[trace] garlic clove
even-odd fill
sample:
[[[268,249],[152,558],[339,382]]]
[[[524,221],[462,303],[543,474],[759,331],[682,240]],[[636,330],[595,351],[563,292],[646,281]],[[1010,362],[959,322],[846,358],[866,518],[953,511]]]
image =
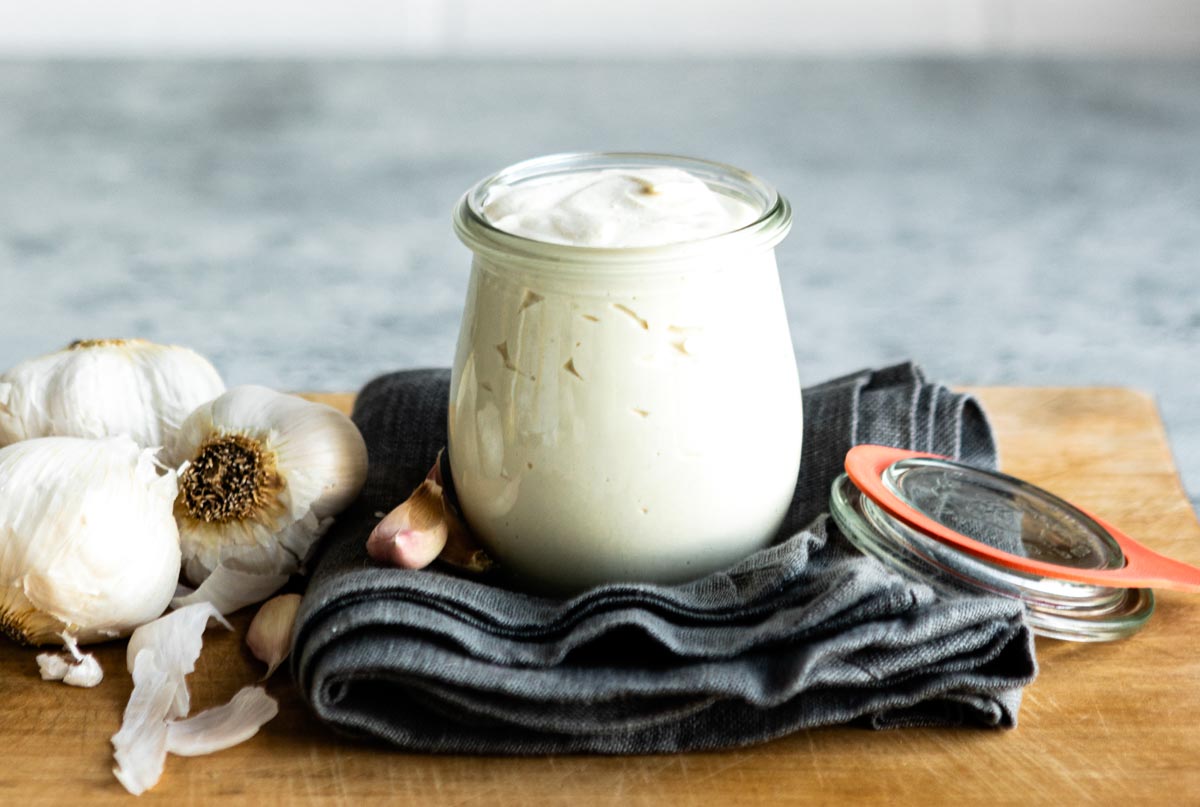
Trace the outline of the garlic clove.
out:
[[[263,601],[284,586],[291,576],[284,574],[260,574],[239,570],[223,560],[195,591],[184,588],[182,595],[177,589],[177,596],[171,601],[171,606],[176,609],[200,602],[210,602],[220,614],[227,615],[249,605]]]
[[[406,501],[394,509],[380,521],[369,536],[366,547],[370,557],[378,562],[401,568],[414,569],[423,568],[436,559],[446,544],[448,537],[448,527],[442,487],[432,479],[426,478]]]
[[[179,425],[194,408],[222,393],[225,388],[218,373],[205,358],[186,348],[156,344],[140,339],[95,339],[76,342],[62,350],[22,362],[0,376],[0,447],[22,440],[55,435],[94,438],[128,434],[141,447],[161,446],[171,438]]]
[[[116,766],[112,771],[120,783],[132,794],[138,795],[152,787],[160,778],[165,764],[168,726],[167,719],[176,700],[176,674],[166,666],[153,647],[140,650],[130,667],[134,684],[132,693],[124,711],[120,730],[111,738]]]
[[[61,632],[68,632],[84,643],[109,640],[159,616],[169,603],[179,574],[180,556],[178,533],[172,510],[177,489],[174,472],[158,473],[152,449],[143,449],[127,437],[96,439],[49,437],[22,441],[0,449],[0,630],[15,640],[32,644],[58,644]]]
[[[275,717],[278,712],[278,703],[259,686],[247,686],[240,690],[228,703],[204,711],[188,719],[167,722],[166,750],[172,754],[184,756],[199,756],[226,749],[253,737],[263,725]]]
[[[204,632],[211,619],[232,631],[232,626],[217,611],[211,603],[201,602],[180,609],[136,629],[131,636],[127,648],[127,666],[131,672],[135,672],[135,662],[142,650],[151,649],[155,651],[163,668],[169,673],[174,690],[170,717],[186,717],[190,707],[190,697],[185,677],[193,671],[202,647]]]
[[[256,658],[266,664],[268,668],[261,680],[269,678],[290,653],[294,624],[301,602],[301,596],[297,594],[286,594],[275,597],[263,604],[251,622],[246,635],[246,644]]]
[[[329,527],[333,517],[355,498],[365,482],[367,462],[366,446],[353,421],[330,407],[255,386],[237,387],[198,408],[187,419],[165,453],[168,463],[180,469],[180,491],[175,510],[180,529],[186,577],[194,584],[202,584],[222,562],[234,563],[239,570],[263,574],[288,575],[298,570],[319,536]]]

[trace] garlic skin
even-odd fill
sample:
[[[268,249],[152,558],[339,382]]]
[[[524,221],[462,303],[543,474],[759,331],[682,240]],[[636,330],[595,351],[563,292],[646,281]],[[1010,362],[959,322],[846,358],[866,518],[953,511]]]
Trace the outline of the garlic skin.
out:
[[[174,610],[198,603],[210,603],[223,616],[233,613],[249,605],[262,602],[284,586],[290,578],[290,574],[265,574],[241,571],[233,566],[231,561],[222,561],[200,586],[193,590],[181,585],[171,603]]]
[[[297,571],[318,537],[329,527],[333,517],[355,498],[366,480],[367,454],[363,438],[351,420],[333,408],[258,386],[240,386],[199,407],[189,416],[165,451],[166,460],[179,469],[179,493],[175,507],[187,580],[200,586],[221,563],[238,571],[263,575],[287,575]]]
[[[166,749],[169,753],[180,756],[199,756],[209,754],[232,747],[255,736],[260,728],[275,717],[279,712],[278,702],[258,686],[247,686],[238,691],[228,703],[204,711],[187,719],[167,722]]]
[[[194,756],[228,748],[251,737],[278,712],[278,703],[260,687],[243,687],[230,702],[184,720],[190,710],[190,697],[186,677],[193,671],[202,649],[204,633],[211,622],[233,629],[209,602],[184,607],[136,630],[127,645],[127,663],[134,685],[123,715],[120,729],[112,738],[116,779],[135,796],[153,787],[161,777],[168,752],[179,755]]]
[[[157,344],[141,339],[81,340],[62,350],[22,362],[0,376],[0,446],[44,436],[104,437],[126,434],[142,447],[157,447],[169,440],[185,417],[199,405],[221,394],[226,387],[210,362],[190,349]]]
[[[92,440],[68,437],[50,437],[22,441],[0,450],[0,631],[17,641],[33,644],[61,644],[63,632],[83,643],[112,639],[160,616],[174,593],[181,561],[176,524],[172,512],[177,489],[175,473],[160,474],[150,449],[142,449],[126,436]]]
[[[61,635],[66,652],[57,654],[49,653],[38,654],[36,658],[41,678],[48,681],[56,680],[68,685],[85,688],[95,687],[103,681],[103,671],[97,659],[91,654],[81,653],[75,638],[65,633]]]
[[[41,678],[48,681],[61,681],[67,685],[84,688],[92,688],[103,682],[103,671],[95,657],[90,654],[82,654],[79,659],[71,659],[65,654],[41,653],[36,658]]]

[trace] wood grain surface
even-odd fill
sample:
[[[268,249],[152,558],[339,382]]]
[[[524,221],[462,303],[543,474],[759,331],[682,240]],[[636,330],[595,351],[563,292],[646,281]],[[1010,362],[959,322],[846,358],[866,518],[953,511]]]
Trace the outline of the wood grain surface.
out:
[[[404,754],[338,739],[309,715],[284,672],[268,683],[282,711],[255,739],[206,758],[169,757],[161,783],[140,801],[178,805],[311,803],[347,805],[374,801],[418,805],[591,805],[924,804],[1125,804],[1200,802],[1200,656],[1194,642],[1200,631],[1200,598],[1162,592],[1151,624],[1132,639],[1109,644],[1076,644],[1038,639],[1039,679],[1027,689],[1017,730],[904,730],[884,732],[840,728],[806,731],[754,748],[727,752],[645,757],[443,757]],[[1003,469],[1044,486],[1110,520],[1160,552],[1200,564],[1200,528],[1182,490],[1154,402],[1142,393],[1116,388],[978,388],[999,437]],[[95,650],[108,676],[94,691],[40,681],[32,649],[0,644],[0,805],[132,802],[113,777],[109,738],[116,730],[132,685],[124,669],[124,642],[109,643]],[[222,702],[263,672],[240,644],[250,614],[234,617],[235,633],[212,629],[190,684],[194,710]],[[349,395],[313,395],[345,409]]]

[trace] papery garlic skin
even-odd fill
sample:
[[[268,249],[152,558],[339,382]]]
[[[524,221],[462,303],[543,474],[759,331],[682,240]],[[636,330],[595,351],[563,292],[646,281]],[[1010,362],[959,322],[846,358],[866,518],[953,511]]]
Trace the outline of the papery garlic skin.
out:
[[[193,671],[203,645],[203,635],[212,621],[230,631],[233,626],[209,603],[198,603],[177,610],[142,626],[133,632],[126,647],[127,669],[137,677],[137,662],[142,653],[148,650],[154,652],[162,669],[166,670],[172,694],[172,702],[165,715],[171,717],[185,717],[190,709],[190,695],[185,678]]]
[[[34,644],[62,643],[61,633],[69,633],[81,643],[110,640],[160,616],[174,593],[182,560],[172,506],[178,489],[174,472],[160,473],[150,449],[142,449],[126,436],[94,440],[66,437],[49,437],[19,442],[0,450],[0,631],[19,641]]]
[[[28,439],[47,436],[103,437],[126,434],[142,447],[158,447],[171,438],[181,422],[201,404],[223,393],[226,387],[211,362],[188,348],[156,344],[142,339],[82,340],[60,351],[24,361],[0,376],[0,446]]]
[[[84,688],[92,688],[103,682],[103,671],[95,657],[90,654],[84,654],[78,659],[72,659],[66,654],[41,653],[36,658],[41,678],[48,681],[61,681],[67,685]]]
[[[103,680],[103,671],[97,659],[91,654],[82,653],[75,638],[64,632],[61,636],[66,652],[57,654],[51,653],[38,654],[36,658],[41,678],[48,681],[61,681],[65,684],[76,687],[91,688],[100,684]]]
[[[179,609],[136,630],[127,645],[127,663],[134,685],[123,715],[120,729],[111,739],[114,749],[114,775],[129,792],[137,795],[153,787],[161,776],[168,753],[192,756],[228,748],[251,737],[278,712],[278,703],[260,687],[244,687],[226,704],[181,721],[190,711],[190,696],[186,679],[193,670],[203,646],[203,634],[211,621],[232,629],[210,603],[200,603]]]
[[[181,585],[171,603],[174,610],[198,603],[209,603],[222,615],[231,614],[249,605],[262,602],[284,586],[290,578],[291,573],[281,574],[246,572],[233,567],[230,560],[219,564],[195,590]]]
[[[228,703],[204,711],[187,719],[167,722],[166,750],[170,753],[181,756],[199,756],[209,754],[235,746],[255,736],[260,728],[275,717],[279,712],[278,702],[259,686],[247,686],[238,691]]]
[[[180,469],[180,492],[176,505],[186,577],[194,584],[201,584],[221,562],[242,571],[263,574],[288,574],[297,571],[316,539],[327,529],[333,517],[355,498],[366,480],[367,454],[363,438],[351,420],[333,408],[258,386],[240,386],[193,411],[165,451],[167,461]]]

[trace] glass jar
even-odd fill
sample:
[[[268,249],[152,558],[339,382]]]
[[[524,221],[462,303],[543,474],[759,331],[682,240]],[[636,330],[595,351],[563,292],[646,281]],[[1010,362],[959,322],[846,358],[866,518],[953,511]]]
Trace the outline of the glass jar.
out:
[[[800,389],[773,249],[791,227],[791,206],[774,189],[752,175],[722,164],[673,156],[641,154],[563,154],[522,162],[480,182],[464,196],[453,215],[456,233],[475,254],[452,375],[449,412],[449,458],[462,513],[477,537],[519,584],[563,593],[614,581],[682,582],[725,567],[773,540],[792,497],[800,462],[802,422]],[[761,213],[751,224],[733,231],[684,243],[647,247],[601,248],[546,243],[500,231],[481,212],[490,189],[588,170],[680,168]]]

